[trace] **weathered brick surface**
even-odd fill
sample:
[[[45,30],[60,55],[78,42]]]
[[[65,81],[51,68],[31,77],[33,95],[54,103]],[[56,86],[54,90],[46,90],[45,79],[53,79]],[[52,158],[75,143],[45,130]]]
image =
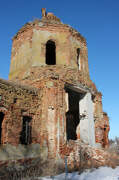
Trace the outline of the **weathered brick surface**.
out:
[[[102,97],[101,93],[97,93],[94,99],[94,109],[95,125],[95,131],[96,141],[97,143],[101,143],[103,147],[108,147],[109,144],[108,139],[108,135],[110,127],[109,124],[109,119],[106,113],[103,112],[102,103]]]
[[[66,144],[63,145],[60,150],[62,160],[63,159],[67,159],[68,169],[70,170],[74,169],[78,169],[79,171],[83,168],[92,168],[97,167],[95,168],[102,166],[107,166],[114,167],[119,164],[119,159],[118,155],[110,153],[109,152],[104,150],[104,149],[95,148],[90,146],[83,143],[79,140],[75,141],[70,141]]]
[[[68,165],[71,169],[77,167],[78,169],[81,159],[80,154],[82,150],[88,159],[86,151],[87,148],[91,157],[92,152],[97,158],[101,157],[104,161],[105,155],[100,157],[101,150],[97,150],[92,148],[87,145],[81,144],[80,139],[80,121],[76,129],[76,141],[67,142],[66,121],[66,112],[68,112],[68,98],[66,101],[66,87],[73,87],[81,96],[88,92],[91,94],[94,107],[95,133],[96,143],[99,143],[103,147],[108,147],[109,118],[106,113],[103,112],[102,101],[102,95],[97,89],[95,85],[90,79],[88,65],[88,58],[86,40],[75,30],[69,26],[64,24],[55,16],[51,13],[46,14],[45,9],[43,9],[42,14],[43,16],[41,20],[35,20],[34,22],[28,23],[22,27],[13,39],[13,44],[12,51],[10,72],[9,76],[10,80],[7,81],[0,79],[0,110],[4,115],[1,132],[1,144],[10,144],[16,146],[20,145],[20,138],[23,125],[23,116],[30,116],[31,118],[30,126],[32,127],[31,132],[31,144],[40,144],[40,153],[38,152],[40,157],[44,158],[44,161],[54,159],[54,167],[57,166],[60,160],[62,161],[61,165],[64,169],[64,160],[67,155]],[[46,65],[45,59],[46,57],[46,44],[48,40],[52,40],[56,46],[56,65]],[[80,59],[77,59],[77,49],[80,49]],[[86,114],[80,115],[79,113],[79,119],[84,115]],[[25,158],[24,154],[23,158]]]
[[[42,20],[38,20],[30,23],[28,23],[22,27],[13,39],[12,55],[11,60],[11,64],[9,78],[12,79],[19,79],[19,74],[27,68],[31,68],[33,66],[38,66],[45,65],[46,44],[48,40],[52,40],[55,42],[56,46],[56,64],[59,65],[69,65],[78,69],[77,60],[77,48],[80,48],[80,69],[82,72],[84,76],[89,76],[88,63],[88,59],[86,42],[85,38],[81,36],[82,35],[69,26],[62,23],[56,23],[49,19],[48,22],[43,19]]]
[[[1,97],[0,104],[0,111],[4,113],[5,114],[2,125],[2,144],[6,144],[8,143],[16,145],[19,144],[20,133],[22,128],[22,119],[24,115],[31,116],[32,118],[32,127],[33,125],[32,131],[34,131],[34,126],[36,126],[37,122],[38,121],[39,123],[40,118],[40,114],[41,108],[40,104],[41,104],[42,91],[39,89],[31,88],[15,84],[14,83],[2,80],[0,80],[0,93]],[[33,136],[32,138],[33,140],[37,138],[37,135],[34,137],[36,133],[32,132]],[[38,115],[36,112],[39,110]],[[17,100],[14,102],[15,98]],[[35,118],[36,116],[39,118]],[[37,121],[35,120],[36,119],[37,119]]]
[[[77,170],[81,173],[83,169],[92,168],[97,168],[101,166],[109,166],[114,168],[116,166],[114,165],[119,165],[119,156],[113,153],[113,154],[108,152],[103,149],[92,148],[92,147],[83,143],[79,140],[75,141],[70,141],[66,144],[63,144],[62,148],[61,146],[60,148],[60,157],[55,158],[47,158],[43,156],[41,156],[42,152],[36,157],[33,158],[27,155],[27,159],[23,158],[15,160],[9,161],[11,160],[4,161],[0,161],[0,175],[3,174],[3,170],[5,170],[5,175],[7,174],[6,171],[10,173],[9,169],[11,169],[11,171],[20,171],[23,175],[25,170],[25,175],[29,169],[30,174],[29,174],[31,178],[35,172],[35,176],[40,175],[40,176],[53,175],[63,172],[64,172],[66,162],[67,166],[68,172],[75,170]]]

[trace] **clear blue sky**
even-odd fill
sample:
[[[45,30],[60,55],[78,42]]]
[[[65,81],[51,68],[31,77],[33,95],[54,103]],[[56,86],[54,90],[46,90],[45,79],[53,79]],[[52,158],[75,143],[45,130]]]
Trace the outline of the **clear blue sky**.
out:
[[[110,118],[110,124],[111,128],[109,137],[114,139],[115,135],[119,137],[119,119],[118,115],[119,109],[119,0],[56,0],[8,0],[1,0],[0,3],[0,78],[8,79],[12,41],[11,39],[15,34],[26,22],[31,21],[35,18],[41,18],[41,8],[46,7],[48,12],[52,12],[64,22],[64,23],[69,24],[76,29],[87,39],[88,47],[89,65],[91,78],[96,84],[98,89],[102,92],[103,96],[103,108],[108,114]]]

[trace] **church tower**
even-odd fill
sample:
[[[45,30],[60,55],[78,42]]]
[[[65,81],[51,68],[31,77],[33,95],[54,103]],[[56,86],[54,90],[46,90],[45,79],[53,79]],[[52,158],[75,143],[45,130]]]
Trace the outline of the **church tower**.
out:
[[[60,66],[61,68],[64,66],[69,66],[78,70],[86,77],[89,77],[88,60],[88,58],[86,42],[85,38],[78,32],[72,28],[68,25],[62,23],[59,18],[58,18],[52,13],[46,13],[46,12],[45,8],[42,8],[42,19],[31,22],[24,25],[13,38],[12,50],[11,59],[11,64],[10,68],[9,79],[12,80],[24,78],[24,73],[26,77],[26,75],[29,68],[35,67],[56,66]]]

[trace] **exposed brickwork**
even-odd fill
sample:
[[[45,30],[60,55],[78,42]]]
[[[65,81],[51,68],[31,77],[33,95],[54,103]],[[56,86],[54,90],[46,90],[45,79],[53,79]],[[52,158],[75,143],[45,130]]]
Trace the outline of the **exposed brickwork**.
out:
[[[106,113],[103,112],[102,105],[102,95],[101,93],[97,93],[94,99],[94,109],[95,125],[95,129],[96,141],[97,143],[101,143],[103,147],[107,147],[109,143],[108,142],[108,135],[110,127],[109,126],[109,119]]]
[[[24,115],[31,116],[32,118],[32,126],[34,127],[40,119],[40,114],[41,108],[40,104],[41,104],[42,91],[39,89],[31,88],[22,86],[12,83],[10,83],[6,81],[0,80],[0,93],[1,97],[0,104],[0,112],[3,112],[5,116],[3,120],[2,127],[2,143],[5,144],[9,143],[15,145],[17,145],[21,142],[19,142],[21,130],[22,128],[22,119]],[[32,139],[33,143],[35,141],[33,140],[37,138],[37,134],[33,132],[32,131],[33,136]],[[38,118],[35,118],[37,114]],[[38,114],[36,112],[39,110]],[[34,119],[38,119],[37,121]],[[14,101],[15,99],[15,103]],[[36,138],[35,136],[36,134]]]
[[[15,79],[19,78],[19,74],[23,71],[27,70],[26,69],[25,67],[30,68],[33,66],[38,66],[45,65],[46,45],[46,44],[48,40],[52,40],[55,42],[56,46],[56,64],[59,65],[69,65],[77,69],[79,69],[77,63],[77,48],[80,48],[80,69],[82,72],[84,77],[89,77],[88,63],[88,59],[86,42],[85,38],[81,36],[82,35],[69,26],[61,23],[55,23],[58,21],[52,21],[52,20],[45,17],[45,21],[44,19],[40,20],[35,20],[34,22],[28,23],[22,27],[13,39],[12,55],[11,60],[11,65],[9,77],[11,79]],[[46,18],[48,22],[46,20],[45,22]]]
[[[80,172],[81,168],[90,168],[102,166],[108,166],[115,167],[115,160],[117,159],[119,164],[119,158],[116,154],[112,154],[108,152],[103,149],[101,149],[93,148],[77,140],[78,141],[69,141],[69,143],[63,145],[60,150],[61,156],[61,158],[65,159],[67,158],[68,169],[70,170],[73,169],[78,169],[78,167]]]
[[[73,170],[77,171],[82,172],[82,170],[89,168],[97,168],[101,166],[108,166],[114,168],[115,168],[115,165],[119,165],[119,156],[114,153],[113,154],[108,152],[103,149],[101,149],[93,148],[79,141],[70,141],[66,144],[64,144],[60,150],[60,155],[61,153],[60,159],[49,159],[49,158],[44,161],[42,157],[40,156],[41,154],[37,157],[24,159],[24,158],[19,159],[10,161],[11,160],[4,161],[0,161],[0,175],[3,174],[6,178],[6,176],[9,171],[9,175],[10,173],[9,169],[11,169],[11,171],[19,172],[19,171],[26,175],[28,171],[29,171],[28,175],[32,178],[33,174],[41,176],[51,175],[55,175],[59,173],[64,172],[66,162],[67,162],[67,166],[68,172],[72,171]]]
[[[71,169],[80,165],[80,158],[79,154],[82,148],[85,153],[87,149],[97,155],[99,155],[101,151],[98,153],[96,149],[93,149],[87,145],[81,144],[80,139],[80,121],[85,121],[87,114],[85,107],[83,107],[82,114],[80,113],[80,102],[88,92],[91,95],[87,98],[88,103],[81,103],[84,106],[92,105],[91,106],[92,113],[88,112],[88,116],[92,118],[93,126],[95,122],[95,130],[90,128],[90,132],[94,134],[95,139],[93,138],[96,143],[100,144],[101,147],[108,147],[109,118],[106,113],[103,112],[102,101],[102,95],[97,89],[95,85],[91,80],[89,75],[87,47],[85,38],[81,36],[82,35],[69,26],[64,24],[55,16],[51,13],[47,14],[45,9],[42,9],[42,19],[29,23],[22,27],[13,39],[10,74],[9,75],[10,80],[7,81],[0,79],[0,112],[3,112],[4,118],[1,114],[1,121],[3,121],[0,128],[1,132],[1,144],[10,144],[18,147],[21,142],[21,133],[26,139],[31,138],[30,144],[40,144],[40,153],[36,151],[40,157],[44,158],[44,161],[50,160],[54,160],[58,168],[59,158],[63,162],[61,167],[64,167],[64,159],[67,155],[68,165]],[[56,65],[50,65],[46,64],[46,45],[49,40],[55,44]],[[71,132],[67,132],[67,115],[69,113],[72,135],[74,140],[68,142],[67,134]],[[74,107],[70,104],[72,98],[74,98],[73,102],[79,102],[78,103],[76,108],[74,103]],[[27,121],[22,118],[31,118]],[[70,95],[71,91],[73,95]],[[91,135],[90,140],[91,142]]]

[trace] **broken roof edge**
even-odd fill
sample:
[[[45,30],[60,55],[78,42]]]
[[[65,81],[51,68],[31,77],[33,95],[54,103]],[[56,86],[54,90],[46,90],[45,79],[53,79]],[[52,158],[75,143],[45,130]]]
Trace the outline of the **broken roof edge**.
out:
[[[26,85],[22,85],[21,83],[14,82],[9,80],[5,80],[1,78],[0,79],[0,87],[1,89],[1,84],[8,85],[8,86],[12,86],[14,89],[19,88],[23,90],[26,90],[36,94],[38,93],[38,88],[32,87],[27,85],[26,87]]]
[[[30,22],[25,23],[18,31],[16,34],[16,35],[13,36],[12,40],[16,39],[18,35],[24,32],[25,31],[35,26],[35,25],[38,25],[38,23],[40,23],[40,22],[43,23],[43,26],[48,25],[49,24],[50,25],[51,24],[51,25],[54,25],[54,24],[59,27],[59,26],[63,26],[64,28],[68,28],[72,35],[72,36],[76,36],[77,38],[80,37],[83,42],[85,42],[86,45],[86,39],[83,37],[80,32],[77,31],[77,30],[70,26],[71,25],[65,24],[61,22],[60,19],[53,15],[53,13],[48,13],[47,16],[42,16],[42,18],[41,19],[37,18]],[[56,20],[52,19],[52,17],[56,17]],[[51,17],[51,19],[50,18],[48,19],[47,16],[49,17]],[[48,14],[51,14],[48,16]],[[59,19],[57,22],[57,19]],[[51,15],[52,14],[52,15]],[[57,23],[58,22],[58,23]]]

